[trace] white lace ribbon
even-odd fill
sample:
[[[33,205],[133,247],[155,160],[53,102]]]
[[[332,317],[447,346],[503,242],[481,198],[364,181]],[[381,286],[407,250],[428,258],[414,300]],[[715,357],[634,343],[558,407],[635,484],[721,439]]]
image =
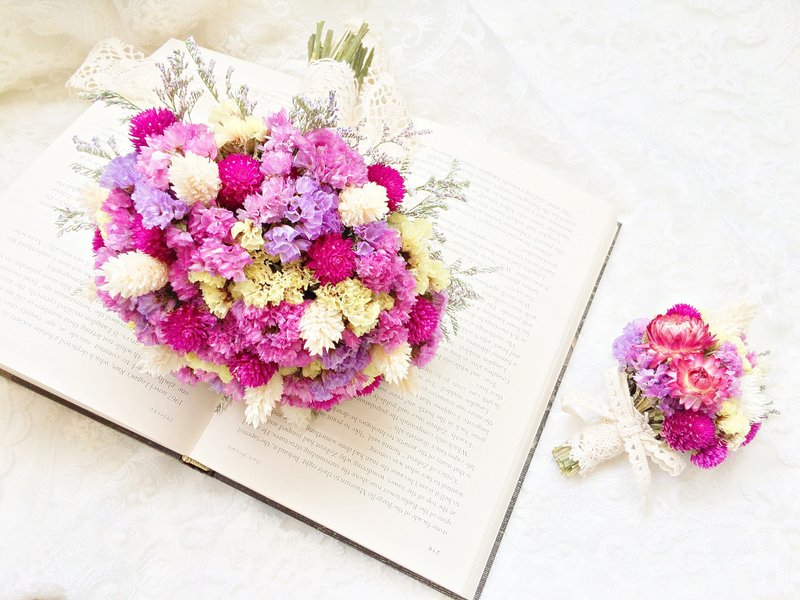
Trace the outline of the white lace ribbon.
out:
[[[581,474],[586,473],[602,462],[626,452],[638,483],[645,494],[648,490],[651,478],[648,462],[648,458],[663,470],[673,476],[680,474],[687,464],[682,456],[657,439],[645,416],[636,410],[628,388],[627,375],[616,369],[606,372],[606,384],[610,402],[605,406],[574,399],[562,400],[562,410],[579,417],[577,407],[585,408],[600,416],[601,420],[590,423],[564,443],[571,447],[570,457],[579,463]]]

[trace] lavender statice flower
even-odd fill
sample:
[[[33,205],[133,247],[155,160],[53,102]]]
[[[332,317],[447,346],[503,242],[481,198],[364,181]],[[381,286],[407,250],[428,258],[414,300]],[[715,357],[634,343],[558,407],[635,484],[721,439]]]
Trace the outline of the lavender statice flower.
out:
[[[288,263],[299,259],[302,251],[308,249],[308,242],[300,236],[298,232],[288,224],[270,228],[265,235],[265,250],[270,254],[279,256],[282,263]]]
[[[742,361],[735,345],[727,341],[721,343],[719,347],[714,353],[714,354],[722,363],[726,368],[729,374],[735,378],[740,378],[743,374],[744,371]]]
[[[142,217],[142,224],[148,228],[158,227],[164,229],[174,220],[183,218],[188,209],[187,203],[173,198],[170,194],[140,182],[132,194],[135,209]]]
[[[614,340],[611,352],[622,368],[635,364],[640,356],[643,350],[642,340],[648,323],[648,319],[645,318],[632,321],[625,326],[621,335]]]
[[[672,383],[674,382],[674,377],[670,372],[669,365],[662,363],[657,365],[653,368],[649,368],[644,365],[639,365],[636,367],[637,371],[634,376],[634,380],[645,395],[651,397],[660,399],[669,395]]]
[[[298,232],[307,240],[312,241],[328,233],[340,233],[343,228],[338,210],[338,196],[329,189],[321,188],[311,177],[300,177],[296,183],[296,191],[298,195],[294,196],[289,202],[284,217],[293,223]]]
[[[99,182],[100,186],[111,189],[118,188],[127,188],[135,186],[139,180],[140,175],[136,168],[137,156],[136,151],[132,153],[112,159],[105,168],[100,178]]]

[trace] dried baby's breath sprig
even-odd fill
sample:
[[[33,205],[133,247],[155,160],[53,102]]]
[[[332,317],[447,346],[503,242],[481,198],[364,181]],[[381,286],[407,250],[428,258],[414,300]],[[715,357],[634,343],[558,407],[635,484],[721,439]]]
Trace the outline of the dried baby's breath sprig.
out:
[[[105,144],[96,136],[87,141],[82,139],[76,135],[72,139],[74,145],[77,151],[106,160],[112,160],[120,155],[114,137],[109,137]]]
[[[68,206],[54,206],[53,209],[56,213],[56,220],[55,225],[58,238],[67,233],[94,229],[95,225],[87,218],[85,210]]]
[[[335,128],[338,117],[338,112],[336,106],[334,93],[330,93],[326,102],[324,99],[319,101],[302,96],[295,96],[292,100],[293,107],[289,114],[291,120],[295,126],[304,134],[316,129],[325,128]]]
[[[451,335],[457,335],[459,331],[458,313],[467,309],[474,301],[479,300],[480,296],[472,284],[472,278],[479,275],[497,272],[498,267],[478,267],[474,266],[466,268],[462,267],[462,259],[457,259],[449,268],[451,278],[449,287],[445,291],[448,297],[447,306],[442,324],[442,332],[446,340],[449,340]],[[432,258],[438,258],[438,253],[432,253]]]
[[[460,164],[454,159],[446,176],[442,179],[432,176],[423,184],[411,191],[412,195],[421,194],[427,194],[421,201],[409,208],[402,206],[400,210],[407,216],[428,218],[433,220],[437,219],[442,210],[448,209],[451,201],[466,202],[466,191],[469,186],[469,181],[460,178]]]
[[[213,58],[206,64],[193,37],[190,37],[185,40],[185,46],[190,57],[194,63],[199,77],[208,90],[212,97],[219,102],[219,95],[216,86],[216,80],[214,72],[216,62]]]
[[[407,174],[410,166],[409,156],[411,147],[415,138],[432,133],[430,129],[417,129],[410,120],[404,128],[394,134],[388,125],[384,124],[380,139],[369,147],[362,149],[364,157],[371,163],[396,164],[400,173]],[[400,152],[387,153],[385,149],[396,147]],[[404,157],[398,165],[396,157],[397,153]]]
[[[103,89],[101,90],[93,90],[83,91],[78,93],[78,98],[85,101],[94,102],[98,101],[102,102],[107,106],[113,106],[120,107],[133,113],[139,113],[142,109],[134,103],[120,94],[111,90]],[[123,120],[128,121],[134,115],[129,115]]]
[[[249,97],[250,89],[247,85],[240,85],[236,88],[232,82],[232,78],[234,71],[233,66],[227,70],[225,79],[226,87],[226,95],[237,104],[242,118],[252,115],[255,109],[257,102]]]
[[[177,120],[182,120],[190,115],[193,108],[202,95],[201,91],[191,89],[192,77],[187,71],[188,65],[185,54],[179,49],[175,49],[167,58],[166,63],[155,63],[161,77],[161,85],[154,90],[160,101],[171,109]]]

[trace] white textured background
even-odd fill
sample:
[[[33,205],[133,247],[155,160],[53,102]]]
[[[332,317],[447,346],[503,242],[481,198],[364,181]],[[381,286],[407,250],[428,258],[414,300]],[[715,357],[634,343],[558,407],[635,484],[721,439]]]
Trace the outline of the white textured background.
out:
[[[800,598],[800,462],[797,372],[799,334],[800,184],[800,5],[791,0],[551,1],[505,3],[415,2],[401,8],[357,2],[339,4],[204,0],[90,2],[0,1],[0,182],[7,182],[82,110],[62,85],[97,39],[115,34],[149,52],[167,37],[194,34],[203,45],[293,73],[300,72],[307,33],[319,16],[343,19],[366,16],[383,37],[386,52],[415,112],[464,126],[561,169],[567,176],[619,204],[624,228],[561,389],[600,394],[602,371],[611,364],[609,345],[625,322],[685,300],[708,308],[745,297],[760,306],[750,339],[755,346],[773,350],[771,390],[782,414],[766,423],[755,443],[711,473],[691,472],[676,481],[656,473],[649,508],[642,512],[633,479],[624,460],[605,466],[584,481],[560,478],[548,452],[580,423],[553,410],[484,593],[485,599],[527,597],[558,598]],[[436,598],[440,595],[343,545],[120,434],[0,378],[0,598]]]

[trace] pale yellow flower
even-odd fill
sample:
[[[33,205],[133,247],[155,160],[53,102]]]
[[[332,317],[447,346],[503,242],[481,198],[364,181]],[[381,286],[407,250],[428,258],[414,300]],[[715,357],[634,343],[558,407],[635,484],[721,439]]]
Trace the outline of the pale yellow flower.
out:
[[[246,250],[251,251],[256,251],[264,249],[264,240],[261,226],[249,219],[236,222],[231,229],[231,235],[237,242],[241,246]]]
[[[189,353],[184,356],[187,365],[193,369],[194,369],[217,374],[223,383],[229,383],[232,381],[233,377],[229,369],[226,365],[221,365],[200,359],[195,353]]]
[[[262,118],[251,115],[243,118],[236,103],[230,99],[216,105],[209,114],[209,123],[214,131],[216,144],[219,148],[232,143],[245,148],[252,147],[255,142],[265,141],[268,129],[265,122]]]
[[[234,298],[239,299],[250,305],[263,308],[269,304],[276,305],[284,301],[294,304],[301,304],[304,300],[304,293],[306,289],[318,282],[310,270],[295,263],[285,264],[281,269],[272,257],[261,251],[251,252],[254,262],[244,268],[245,280],[233,283],[230,287],[230,292]]]

